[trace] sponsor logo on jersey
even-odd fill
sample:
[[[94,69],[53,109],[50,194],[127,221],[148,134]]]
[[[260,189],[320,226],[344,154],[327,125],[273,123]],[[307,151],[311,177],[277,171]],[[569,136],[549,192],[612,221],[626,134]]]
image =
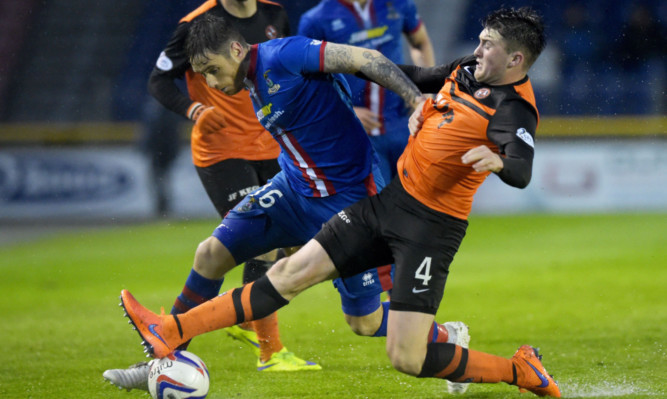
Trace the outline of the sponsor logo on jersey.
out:
[[[261,108],[256,114],[257,119],[261,121],[264,117],[268,116],[271,112],[271,109],[273,105],[274,104],[270,103]]]
[[[345,28],[345,25],[343,21],[339,18],[332,21],[331,25],[331,29],[334,31],[337,31]]]
[[[527,131],[525,128],[519,128],[516,133],[517,136],[526,143],[530,146],[534,148],[534,141],[532,136]]]
[[[477,99],[483,99],[489,96],[491,92],[492,91],[488,88],[480,88],[482,89],[478,89],[474,94],[474,97]]]
[[[280,111],[275,112],[264,124],[265,129],[270,129],[277,119],[284,114],[284,111],[282,110],[278,110]]]
[[[322,41],[320,40],[312,40],[310,43],[310,45],[314,46],[319,45],[321,45]]]
[[[439,124],[437,128],[439,129],[443,126],[452,122],[454,118],[454,111],[449,107],[448,99],[441,94],[438,94],[434,103],[433,102],[433,107],[438,111],[442,113],[442,120]]]
[[[375,39],[383,36],[387,30],[389,26],[383,26],[365,30],[352,33],[350,37],[349,43],[352,44],[361,42],[372,39]]]
[[[276,28],[272,25],[268,25],[265,29],[265,34],[268,39],[274,39],[278,37],[278,32]]]
[[[438,93],[434,102],[433,103],[434,108],[438,110],[440,110],[444,107],[448,106],[448,98],[445,97],[442,93]]]
[[[172,69],[173,68],[173,64],[172,60],[168,57],[164,51],[162,51],[159,56],[156,62],[156,67],[159,69],[163,71],[168,71]]]

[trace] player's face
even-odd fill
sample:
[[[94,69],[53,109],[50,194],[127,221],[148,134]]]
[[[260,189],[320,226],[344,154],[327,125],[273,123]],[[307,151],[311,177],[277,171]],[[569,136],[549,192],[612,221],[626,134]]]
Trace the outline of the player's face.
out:
[[[207,53],[205,57],[193,60],[191,63],[193,71],[200,73],[205,77],[208,86],[221,91],[227,95],[233,95],[239,92],[244,88],[242,76],[239,80],[240,61],[237,57],[226,55]]]
[[[474,76],[478,82],[494,85],[505,84],[505,76],[511,63],[512,57],[506,50],[505,43],[501,35],[495,30],[484,29],[479,36],[480,42],[473,54],[476,57],[477,65]]]

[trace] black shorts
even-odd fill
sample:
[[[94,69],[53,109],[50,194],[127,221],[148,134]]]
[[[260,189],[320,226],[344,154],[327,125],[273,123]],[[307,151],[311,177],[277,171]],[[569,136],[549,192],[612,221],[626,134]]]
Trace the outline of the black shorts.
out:
[[[249,193],[263,185],[281,170],[276,159],[255,161],[240,159],[227,159],[207,167],[196,167],[197,172],[204,187],[209,197],[222,219],[229,210]]]
[[[436,313],[442,298],[450,264],[465,234],[468,222],[430,209],[409,195],[402,186],[399,179],[395,178],[382,192],[375,196],[364,199],[350,206],[331,218],[314,238],[324,247],[342,277],[348,277],[372,268],[391,263],[396,263],[390,309],[402,311],[413,311],[431,314]]]

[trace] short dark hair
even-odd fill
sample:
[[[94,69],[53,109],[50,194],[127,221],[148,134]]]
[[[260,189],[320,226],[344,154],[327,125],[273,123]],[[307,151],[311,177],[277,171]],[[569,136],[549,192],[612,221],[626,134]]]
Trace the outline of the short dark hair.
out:
[[[546,46],[546,41],[544,31],[544,24],[542,18],[536,11],[529,7],[522,7],[517,9],[511,8],[503,8],[492,12],[481,22],[484,28],[496,30],[504,38],[508,45],[509,52],[520,49],[526,52],[526,63],[529,68],[532,65]]]
[[[207,59],[206,53],[228,55],[225,50],[230,42],[235,41],[245,44],[245,40],[235,27],[225,18],[206,13],[194,19],[190,24],[185,45],[185,51],[190,60],[201,58]]]

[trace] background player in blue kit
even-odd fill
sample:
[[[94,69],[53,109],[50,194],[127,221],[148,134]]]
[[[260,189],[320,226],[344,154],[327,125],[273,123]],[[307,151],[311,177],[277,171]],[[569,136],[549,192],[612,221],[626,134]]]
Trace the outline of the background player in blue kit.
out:
[[[434,66],[434,53],[427,31],[418,14],[416,6],[412,0],[323,0],[315,7],[303,14],[300,20],[298,34],[316,39],[343,44],[347,44],[377,50],[396,64],[404,64],[402,36],[405,36],[410,46],[410,53],[413,63],[422,67]],[[407,126],[409,115],[409,109],[399,95],[373,82],[348,75],[346,79],[350,85],[355,113],[364,126],[380,159],[380,165],[384,178],[387,183],[396,175],[396,164],[407,143],[409,135]]]

